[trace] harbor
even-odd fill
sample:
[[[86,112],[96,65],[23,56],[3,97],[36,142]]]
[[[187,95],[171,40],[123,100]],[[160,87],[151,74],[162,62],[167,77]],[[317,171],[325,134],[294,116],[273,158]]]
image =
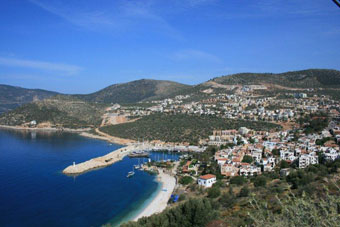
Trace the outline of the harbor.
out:
[[[62,172],[68,175],[78,175],[89,171],[93,169],[106,167],[111,165],[121,160],[126,156],[133,158],[149,158],[149,151],[159,152],[163,152],[163,157],[161,154],[156,157],[157,161],[161,161],[159,160],[165,161],[169,159],[164,153],[171,152],[203,152],[205,148],[201,148],[196,146],[164,146],[156,145],[145,143],[131,143],[127,146],[119,149],[100,157],[94,158],[87,161],[76,164],[74,161],[72,165],[65,168]]]

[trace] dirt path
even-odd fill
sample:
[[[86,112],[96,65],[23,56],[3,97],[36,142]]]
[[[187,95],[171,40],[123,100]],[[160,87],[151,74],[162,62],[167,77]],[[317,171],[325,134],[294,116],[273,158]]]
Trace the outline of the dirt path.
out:
[[[109,139],[112,143],[115,143],[124,145],[132,143],[133,143],[137,142],[134,140],[121,138],[112,136],[99,130],[97,127],[95,130],[96,134],[97,133],[101,136],[102,136]]]

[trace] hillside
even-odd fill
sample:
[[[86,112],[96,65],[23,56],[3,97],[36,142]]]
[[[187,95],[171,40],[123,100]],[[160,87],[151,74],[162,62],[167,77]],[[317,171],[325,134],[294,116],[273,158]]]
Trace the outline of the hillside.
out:
[[[24,125],[34,120],[39,124],[43,124],[45,126],[49,126],[73,128],[78,128],[98,126],[101,121],[101,117],[104,113],[105,105],[86,102],[83,101],[70,96],[59,95],[48,99],[27,104],[19,107],[0,116],[0,124],[5,125]]]
[[[0,83],[0,114],[9,110],[11,110],[19,106],[24,104],[29,103],[35,100],[42,100],[53,96],[58,94],[57,92],[47,91],[48,90],[34,89],[29,89],[18,87],[6,85],[1,85]]]
[[[271,123],[229,119],[219,118],[211,116],[193,116],[185,114],[154,114],[142,118],[136,121],[124,124],[107,126],[101,128],[102,131],[114,136],[123,138],[136,140],[141,139],[150,140],[159,140],[169,142],[188,142],[192,144],[198,144],[199,140],[208,138],[212,133],[214,129],[237,129],[241,127],[247,127],[256,130],[278,130],[282,128],[279,125]]]
[[[339,196],[340,192],[339,183],[339,160],[331,163],[310,166],[305,169],[295,170],[291,170],[291,174],[287,177],[280,177],[279,172],[279,168],[274,172],[246,178],[241,176],[232,177],[229,185],[222,181],[215,183],[212,188],[206,189],[197,186],[196,180],[186,187],[186,192],[181,201],[160,213],[148,217],[144,217],[135,222],[131,221],[122,225],[124,227],[135,227],[158,226],[168,227],[177,226],[205,226],[209,227],[252,226],[276,227],[291,226],[339,226],[340,217],[339,214]]]
[[[94,93],[85,95],[75,95],[77,98],[88,101],[102,103],[134,103],[145,100],[157,99],[161,99],[179,93],[183,90],[188,88],[192,86],[169,81],[153,80],[142,79],[126,83],[112,85]]]
[[[296,88],[340,88],[340,71],[335,70],[323,69],[307,69],[309,70],[294,71],[276,74],[270,73],[243,73],[225,76],[220,77],[212,79],[211,81],[224,85],[234,85],[238,84],[243,85],[273,84],[285,87]]]

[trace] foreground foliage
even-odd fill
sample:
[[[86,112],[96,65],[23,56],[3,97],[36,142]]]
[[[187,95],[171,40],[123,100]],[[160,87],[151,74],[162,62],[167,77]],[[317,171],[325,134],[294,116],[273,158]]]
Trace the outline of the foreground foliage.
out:
[[[218,214],[214,209],[214,205],[212,201],[205,198],[203,199],[191,199],[180,205],[174,208],[166,210],[160,214],[155,214],[148,218],[142,218],[137,221],[139,222],[130,222],[121,226],[123,227],[138,227],[142,226],[155,227],[176,227],[180,226],[183,227],[204,226],[212,220],[216,219]]]
[[[206,189],[197,186],[196,181],[185,188],[189,193],[186,195],[187,199],[159,214],[154,215],[148,218],[143,218],[136,222],[130,222],[124,225],[125,227],[146,226],[205,226],[209,227],[216,226],[275,226],[279,227],[290,226],[338,226],[340,219],[340,180],[338,168],[340,167],[340,160],[333,162],[328,162],[323,164],[312,166],[302,170],[291,170],[290,176],[281,178],[278,172],[266,173],[262,175],[248,178],[240,177],[231,177],[229,187],[220,180],[214,184],[212,188]]]

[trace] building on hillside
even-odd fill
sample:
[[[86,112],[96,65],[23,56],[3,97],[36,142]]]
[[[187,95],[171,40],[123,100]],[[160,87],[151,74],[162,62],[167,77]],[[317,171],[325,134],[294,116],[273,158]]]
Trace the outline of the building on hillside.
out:
[[[221,175],[230,176],[228,177],[238,176],[239,168],[238,168],[232,164],[231,163],[229,164],[225,164],[221,166]]]
[[[200,176],[200,178],[198,180],[198,184],[199,186],[208,187],[212,187],[213,184],[216,183],[216,176],[212,174],[205,174],[207,175]]]
[[[309,166],[309,165],[318,164],[318,156],[316,154],[312,154],[312,153],[310,154],[304,154],[299,157],[299,168],[305,168]]]

